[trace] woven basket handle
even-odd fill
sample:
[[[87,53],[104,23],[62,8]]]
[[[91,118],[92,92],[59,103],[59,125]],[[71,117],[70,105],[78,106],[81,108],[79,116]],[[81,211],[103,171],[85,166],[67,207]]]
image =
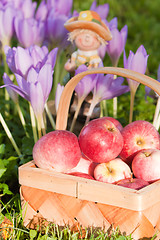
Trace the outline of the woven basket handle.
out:
[[[110,67],[101,67],[103,68],[98,68],[85,71],[78,74],[73,77],[66,85],[62,93],[59,104],[56,121],[56,129],[59,130],[65,130],[67,126],[68,112],[71,99],[73,92],[76,86],[81,79],[87,75],[94,74],[102,73],[105,74],[111,74],[128,78],[134,80],[147,86],[154,90],[159,96],[160,94],[160,83],[152,78],[134,71],[122,68]]]

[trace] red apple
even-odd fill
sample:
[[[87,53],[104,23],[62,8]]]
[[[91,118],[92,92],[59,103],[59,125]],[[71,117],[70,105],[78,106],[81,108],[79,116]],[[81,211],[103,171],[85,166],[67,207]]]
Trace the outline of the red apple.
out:
[[[110,121],[118,128],[120,132],[122,131],[123,127],[120,122],[116,119],[112,117],[103,117],[106,119]]]
[[[123,146],[123,138],[119,130],[115,126],[112,122],[104,118],[99,118],[91,121],[85,126],[82,129],[79,135],[79,142],[81,150],[85,156],[94,162],[100,163],[109,161],[117,157],[121,151]]]
[[[84,173],[77,172],[73,172],[68,174],[71,175],[80,177],[90,179],[95,180],[91,175]]]
[[[33,158],[37,166],[44,169],[50,169],[50,170],[54,169],[59,172],[65,172],[69,170],[77,165],[81,157],[81,151],[79,146],[78,139],[76,135],[68,131],[64,130],[55,130],[45,135],[38,140],[35,144],[33,148]]]
[[[97,163],[95,163],[90,160],[84,156],[82,156],[79,162],[76,167],[73,168],[68,171],[67,173],[71,173],[78,172],[87,174],[91,176],[93,176],[95,167],[96,167]]]
[[[132,162],[132,170],[135,176],[135,177],[140,178],[151,183],[159,179],[160,179],[160,150],[154,149],[145,149],[147,150],[143,150],[138,153],[137,154],[134,158]]]
[[[96,166],[94,172],[94,178],[99,181],[107,183],[115,183],[121,179],[130,178],[132,173],[130,167],[123,161],[119,158],[117,158],[115,159],[105,163],[101,163]]]
[[[133,189],[138,190],[144,187],[149,185],[150,184],[146,181],[142,179],[136,178],[128,178],[126,179],[121,180],[115,184],[117,184],[117,185]]]
[[[122,136],[123,136],[124,142],[123,148],[120,154],[120,156],[123,160],[129,164],[130,164],[133,158],[140,150],[145,149],[150,149],[152,148],[159,149],[160,145],[159,133],[158,132],[152,124],[146,121],[141,120],[137,120],[125,126],[121,132]]]

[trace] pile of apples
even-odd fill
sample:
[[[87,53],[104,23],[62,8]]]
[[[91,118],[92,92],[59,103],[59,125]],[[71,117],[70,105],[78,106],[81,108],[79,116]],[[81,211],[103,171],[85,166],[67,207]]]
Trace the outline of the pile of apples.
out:
[[[83,127],[78,137],[73,133],[66,130],[56,130],[47,134],[39,139],[33,147],[33,158],[37,167],[81,177],[108,183],[117,184],[126,187],[138,190],[160,179],[160,137],[159,133],[151,123],[141,120],[135,121],[127,125],[123,128],[119,121],[111,117],[103,117],[90,121],[87,125]]]

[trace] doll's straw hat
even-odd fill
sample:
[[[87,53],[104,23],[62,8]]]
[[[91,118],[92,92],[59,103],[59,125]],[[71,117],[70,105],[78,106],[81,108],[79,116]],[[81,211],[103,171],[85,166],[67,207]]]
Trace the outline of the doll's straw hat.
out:
[[[109,29],[104,23],[101,19],[99,15],[95,11],[87,10],[88,11],[84,11],[80,12],[80,13],[78,17],[73,17],[69,19],[68,20],[64,25],[65,28],[70,32],[77,29],[87,29],[95,32],[96,33],[106,41],[108,41],[112,39],[112,37],[111,33]]]

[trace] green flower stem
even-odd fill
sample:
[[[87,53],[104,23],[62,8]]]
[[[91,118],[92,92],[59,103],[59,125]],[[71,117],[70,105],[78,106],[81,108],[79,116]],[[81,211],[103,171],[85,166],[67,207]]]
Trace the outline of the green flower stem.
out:
[[[76,121],[80,110],[82,104],[85,98],[81,97],[83,98],[78,99],[78,102],[76,110],[74,114],[74,116],[70,127],[70,131],[73,132]]]
[[[154,116],[153,121],[153,126],[156,127],[157,123],[157,121],[160,109],[160,98],[159,96],[157,102]]]
[[[117,114],[118,104],[117,97],[114,97],[113,100],[113,117],[116,118],[117,118]],[[119,60],[118,58],[116,62],[112,62],[113,67],[117,67],[118,66],[118,62]],[[114,75],[114,79],[118,78],[117,77],[117,75]]]
[[[37,119],[38,127],[38,138],[40,139],[42,136],[42,131],[41,124],[39,120],[40,119]]]
[[[117,108],[118,104],[117,97],[114,97],[113,100],[113,117],[116,118],[117,118]]]
[[[2,56],[4,67],[4,72],[8,74],[7,75],[9,74],[9,69],[8,65],[6,61],[6,56],[3,50],[2,51]],[[7,102],[10,98],[9,94],[8,93],[6,87],[5,90],[5,99]],[[5,106],[8,111],[8,112],[5,112],[6,117],[8,115],[9,109],[9,104],[5,104]]]
[[[47,114],[52,127],[53,127],[54,131],[56,127],[56,126],[55,122],[51,113],[48,107],[48,106],[47,102],[45,105],[45,109]]]
[[[17,101],[16,106],[19,116],[20,119],[25,132],[27,137],[29,137],[29,135],[26,129],[26,125],[25,120],[20,107],[19,102],[18,103]]]
[[[134,105],[135,95],[136,91],[131,89],[130,94],[130,111],[129,118],[129,122],[130,124],[133,120],[133,113]]]
[[[38,138],[40,139],[42,137],[42,133],[44,136],[46,133],[45,125],[44,122],[43,115],[41,115],[37,116],[37,117],[36,121],[37,119],[38,133]]]
[[[46,130],[43,118],[42,116],[41,120],[40,124],[41,122],[41,130],[43,135],[47,134],[46,133]]]
[[[61,70],[60,57],[60,52],[58,52],[57,55],[57,59],[55,67],[54,76],[53,92],[53,97],[55,100],[55,95],[57,87],[58,82],[60,82],[60,74]]]
[[[36,143],[38,139],[37,133],[36,122],[35,115],[32,108],[31,104],[29,103],[30,114],[32,127],[34,142]]]
[[[100,102],[100,106],[101,112],[100,113],[100,117],[107,116],[108,116],[107,104],[107,100],[103,100]]]
[[[155,127],[157,130],[158,132],[160,125],[160,114],[159,114],[156,120]]]
[[[6,133],[14,148],[19,157],[21,156],[21,153],[12,135],[5,121],[4,120],[3,116],[2,116],[0,112],[0,121]]]
[[[89,109],[85,123],[85,126],[89,121],[93,112],[94,108],[98,102],[96,98],[94,100],[93,98]]]

